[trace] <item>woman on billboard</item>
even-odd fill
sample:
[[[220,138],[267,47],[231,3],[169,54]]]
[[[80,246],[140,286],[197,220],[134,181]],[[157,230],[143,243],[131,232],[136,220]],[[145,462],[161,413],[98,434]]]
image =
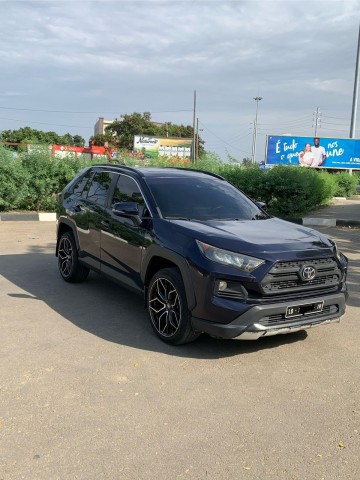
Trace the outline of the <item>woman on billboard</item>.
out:
[[[310,143],[306,143],[303,151],[299,153],[299,161],[300,165],[309,167],[310,165],[311,167],[314,161],[314,155],[311,148],[311,144]]]

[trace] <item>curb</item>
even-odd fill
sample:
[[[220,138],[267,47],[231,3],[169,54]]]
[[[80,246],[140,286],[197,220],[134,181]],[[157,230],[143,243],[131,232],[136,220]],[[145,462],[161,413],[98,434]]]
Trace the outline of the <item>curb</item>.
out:
[[[346,220],[328,219],[316,217],[306,217],[304,218],[281,218],[284,220],[301,225],[308,226],[316,226],[337,227],[341,226],[344,227],[360,227],[360,221],[354,220]]]
[[[38,213],[5,213],[0,215],[0,222],[5,221],[37,221],[52,222],[56,222],[56,213],[46,212],[42,212]]]

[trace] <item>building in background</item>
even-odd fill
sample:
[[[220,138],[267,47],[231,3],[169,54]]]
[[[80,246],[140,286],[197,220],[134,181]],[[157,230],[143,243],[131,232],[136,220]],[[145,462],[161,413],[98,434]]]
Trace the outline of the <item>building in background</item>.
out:
[[[94,136],[101,134],[105,134],[105,128],[111,125],[116,119],[110,120],[104,119],[103,117],[99,117],[94,127]]]

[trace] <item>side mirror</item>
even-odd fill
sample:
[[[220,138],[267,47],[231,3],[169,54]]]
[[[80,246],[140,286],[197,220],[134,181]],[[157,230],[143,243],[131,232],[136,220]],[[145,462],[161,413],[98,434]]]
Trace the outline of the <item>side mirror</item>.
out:
[[[259,201],[255,201],[254,203],[261,209],[265,211],[267,211],[267,206],[265,202]]]
[[[117,216],[128,218],[130,218],[138,225],[140,225],[142,221],[139,215],[138,203],[134,202],[117,202],[119,203],[115,203],[112,209],[112,213]]]

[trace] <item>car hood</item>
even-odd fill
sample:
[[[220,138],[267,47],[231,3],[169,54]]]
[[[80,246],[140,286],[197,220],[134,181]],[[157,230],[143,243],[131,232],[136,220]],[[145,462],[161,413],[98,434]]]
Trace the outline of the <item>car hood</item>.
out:
[[[297,252],[300,257],[308,257],[312,255],[311,251],[316,250],[317,254],[329,255],[333,253],[333,246],[327,237],[315,230],[275,218],[271,218],[263,220],[248,220],[244,221],[228,220],[210,220],[206,221],[188,220],[169,220],[179,233],[190,235],[194,238],[217,247],[234,251],[256,255],[269,253],[272,254],[284,252]]]

